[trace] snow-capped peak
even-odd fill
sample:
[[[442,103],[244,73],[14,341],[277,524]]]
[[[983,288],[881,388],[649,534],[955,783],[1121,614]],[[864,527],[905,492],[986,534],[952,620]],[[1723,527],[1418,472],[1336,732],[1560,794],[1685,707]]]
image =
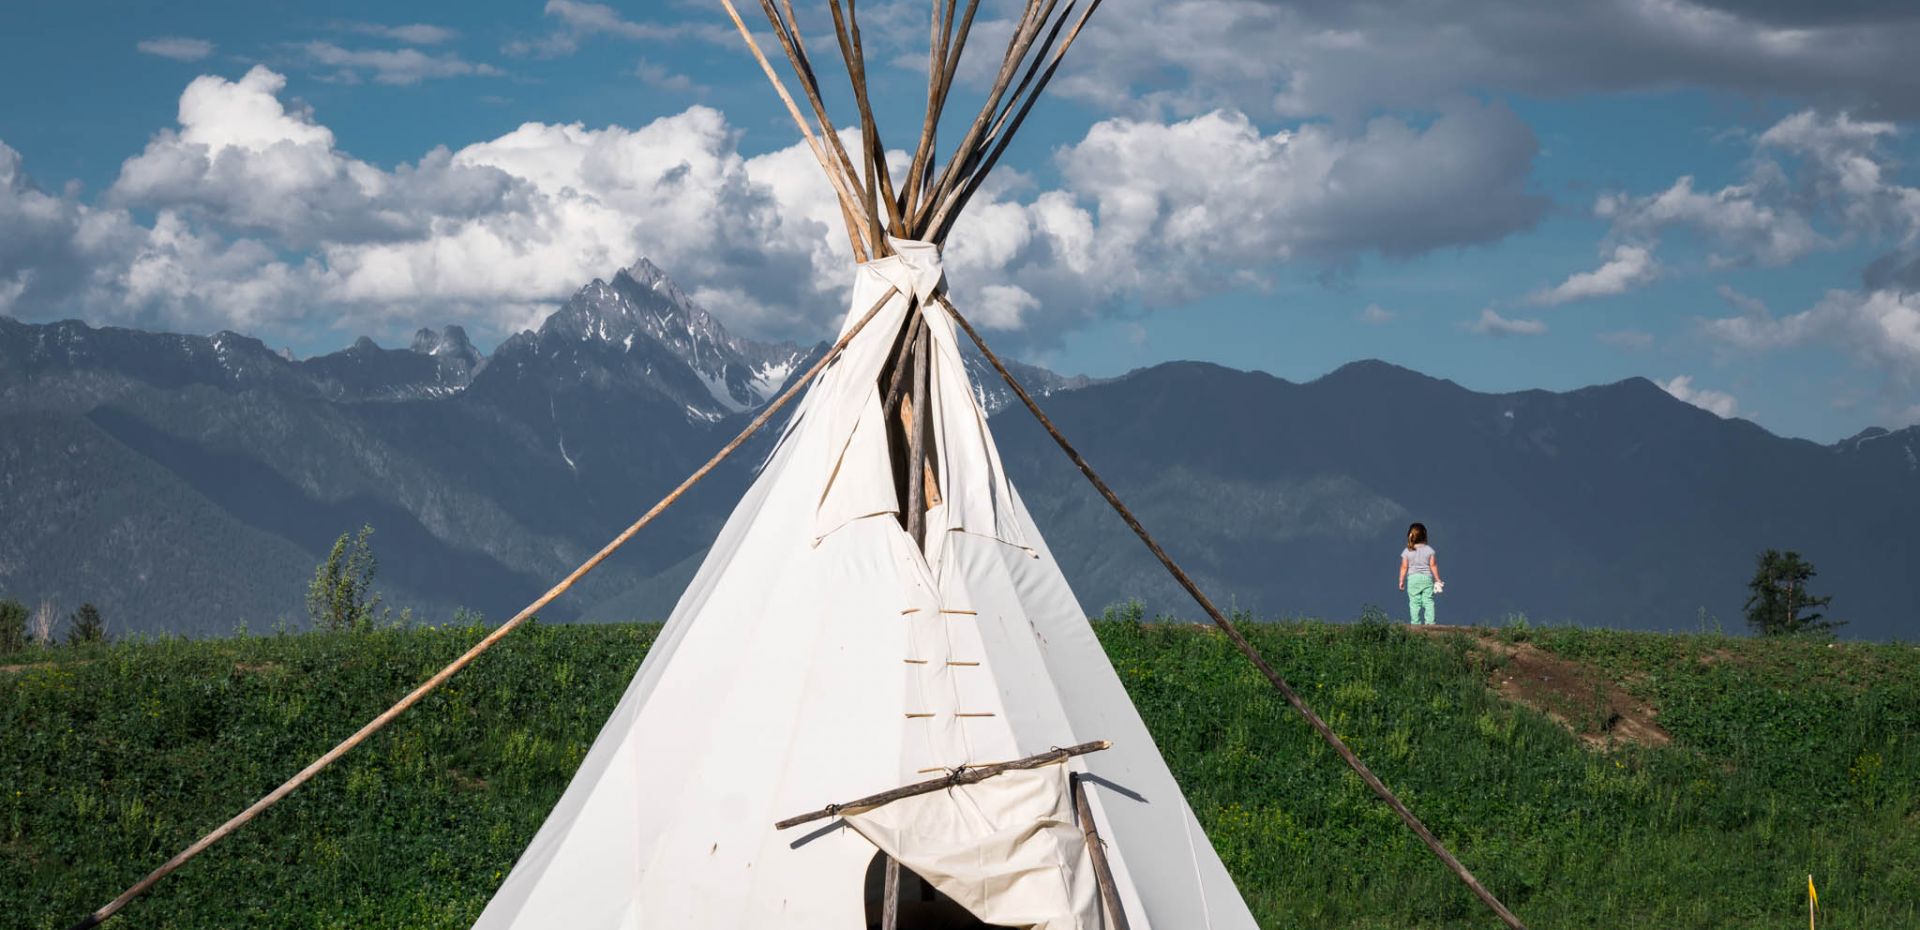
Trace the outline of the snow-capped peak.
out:
[[[644,258],[615,274],[611,281],[595,280],[579,291],[541,326],[541,340],[560,338],[602,344],[622,354],[642,353],[649,356],[663,350],[687,365],[711,397],[711,404],[702,403],[701,420],[751,408],[765,401],[802,352],[791,345],[763,345],[731,336],[722,324],[683,291],[657,266]]]

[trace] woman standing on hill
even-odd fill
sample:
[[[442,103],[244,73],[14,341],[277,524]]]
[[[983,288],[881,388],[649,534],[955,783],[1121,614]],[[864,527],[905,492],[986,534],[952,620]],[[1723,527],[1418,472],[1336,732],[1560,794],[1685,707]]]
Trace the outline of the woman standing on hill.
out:
[[[1427,531],[1422,523],[1414,522],[1408,528],[1406,546],[1401,555],[1399,574],[1399,586],[1408,596],[1410,622],[1415,625],[1430,625],[1434,623],[1434,595],[1441,587],[1435,552],[1427,543]],[[1425,620],[1421,619],[1423,607]]]

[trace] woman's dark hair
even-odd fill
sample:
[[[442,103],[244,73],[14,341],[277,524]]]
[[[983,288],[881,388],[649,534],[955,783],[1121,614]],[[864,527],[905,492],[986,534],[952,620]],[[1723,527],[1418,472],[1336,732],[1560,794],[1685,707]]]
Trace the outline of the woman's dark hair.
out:
[[[1407,549],[1412,550],[1418,545],[1427,543],[1427,531],[1423,523],[1415,522],[1410,525],[1407,534]]]

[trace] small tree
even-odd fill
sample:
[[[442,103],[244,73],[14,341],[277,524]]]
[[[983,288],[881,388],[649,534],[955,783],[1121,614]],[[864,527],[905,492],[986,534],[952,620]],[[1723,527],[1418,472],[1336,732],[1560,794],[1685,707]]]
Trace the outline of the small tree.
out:
[[[1767,549],[1758,556],[1756,571],[1748,586],[1751,592],[1745,606],[1748,624],[1761,635],[1784,635],[1832,631],[1845,622],[1824,617],[1820,610],[1830,603],[1831,597],[1815,597],[1808,589],[1808,583],[1817,573],[1813,565],[1802,558],[1797,552]]]
[[[70,618],[66,641],[69,646],[91,643],[105,642],[107,638],[106,624],[99,611],[91,602],[84,602]]]
[[[318,565],[306,597],[308,612],[315,626],[327,630],[365,630],[373,627],[380,598],[371,588],[378,564],[368,543],[374,528],[364,525],[357,534],[343,534],[337,539],[325,560]]]
[[[13,600],[0,600],[0,654],[6,654],[20,651],[26,647],[29,610],[24,604]]]

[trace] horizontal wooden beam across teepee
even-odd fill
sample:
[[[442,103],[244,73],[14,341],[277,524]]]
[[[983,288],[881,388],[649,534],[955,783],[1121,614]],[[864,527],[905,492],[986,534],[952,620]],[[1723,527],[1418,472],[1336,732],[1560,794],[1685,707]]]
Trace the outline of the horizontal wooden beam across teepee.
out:
[[[956,769],[944,776],[925,780],[845,802],[833,804],[775,822],[775,827],[782,830],[845,813],[859,813],[899,800],[959,786],[974,784],[1009,771],[1028,770],[1062,762],[1072,757],[1111,748],[1111,741],[1097,740],[1066,747],[1057,748],[1012,761],[968,766]]]

